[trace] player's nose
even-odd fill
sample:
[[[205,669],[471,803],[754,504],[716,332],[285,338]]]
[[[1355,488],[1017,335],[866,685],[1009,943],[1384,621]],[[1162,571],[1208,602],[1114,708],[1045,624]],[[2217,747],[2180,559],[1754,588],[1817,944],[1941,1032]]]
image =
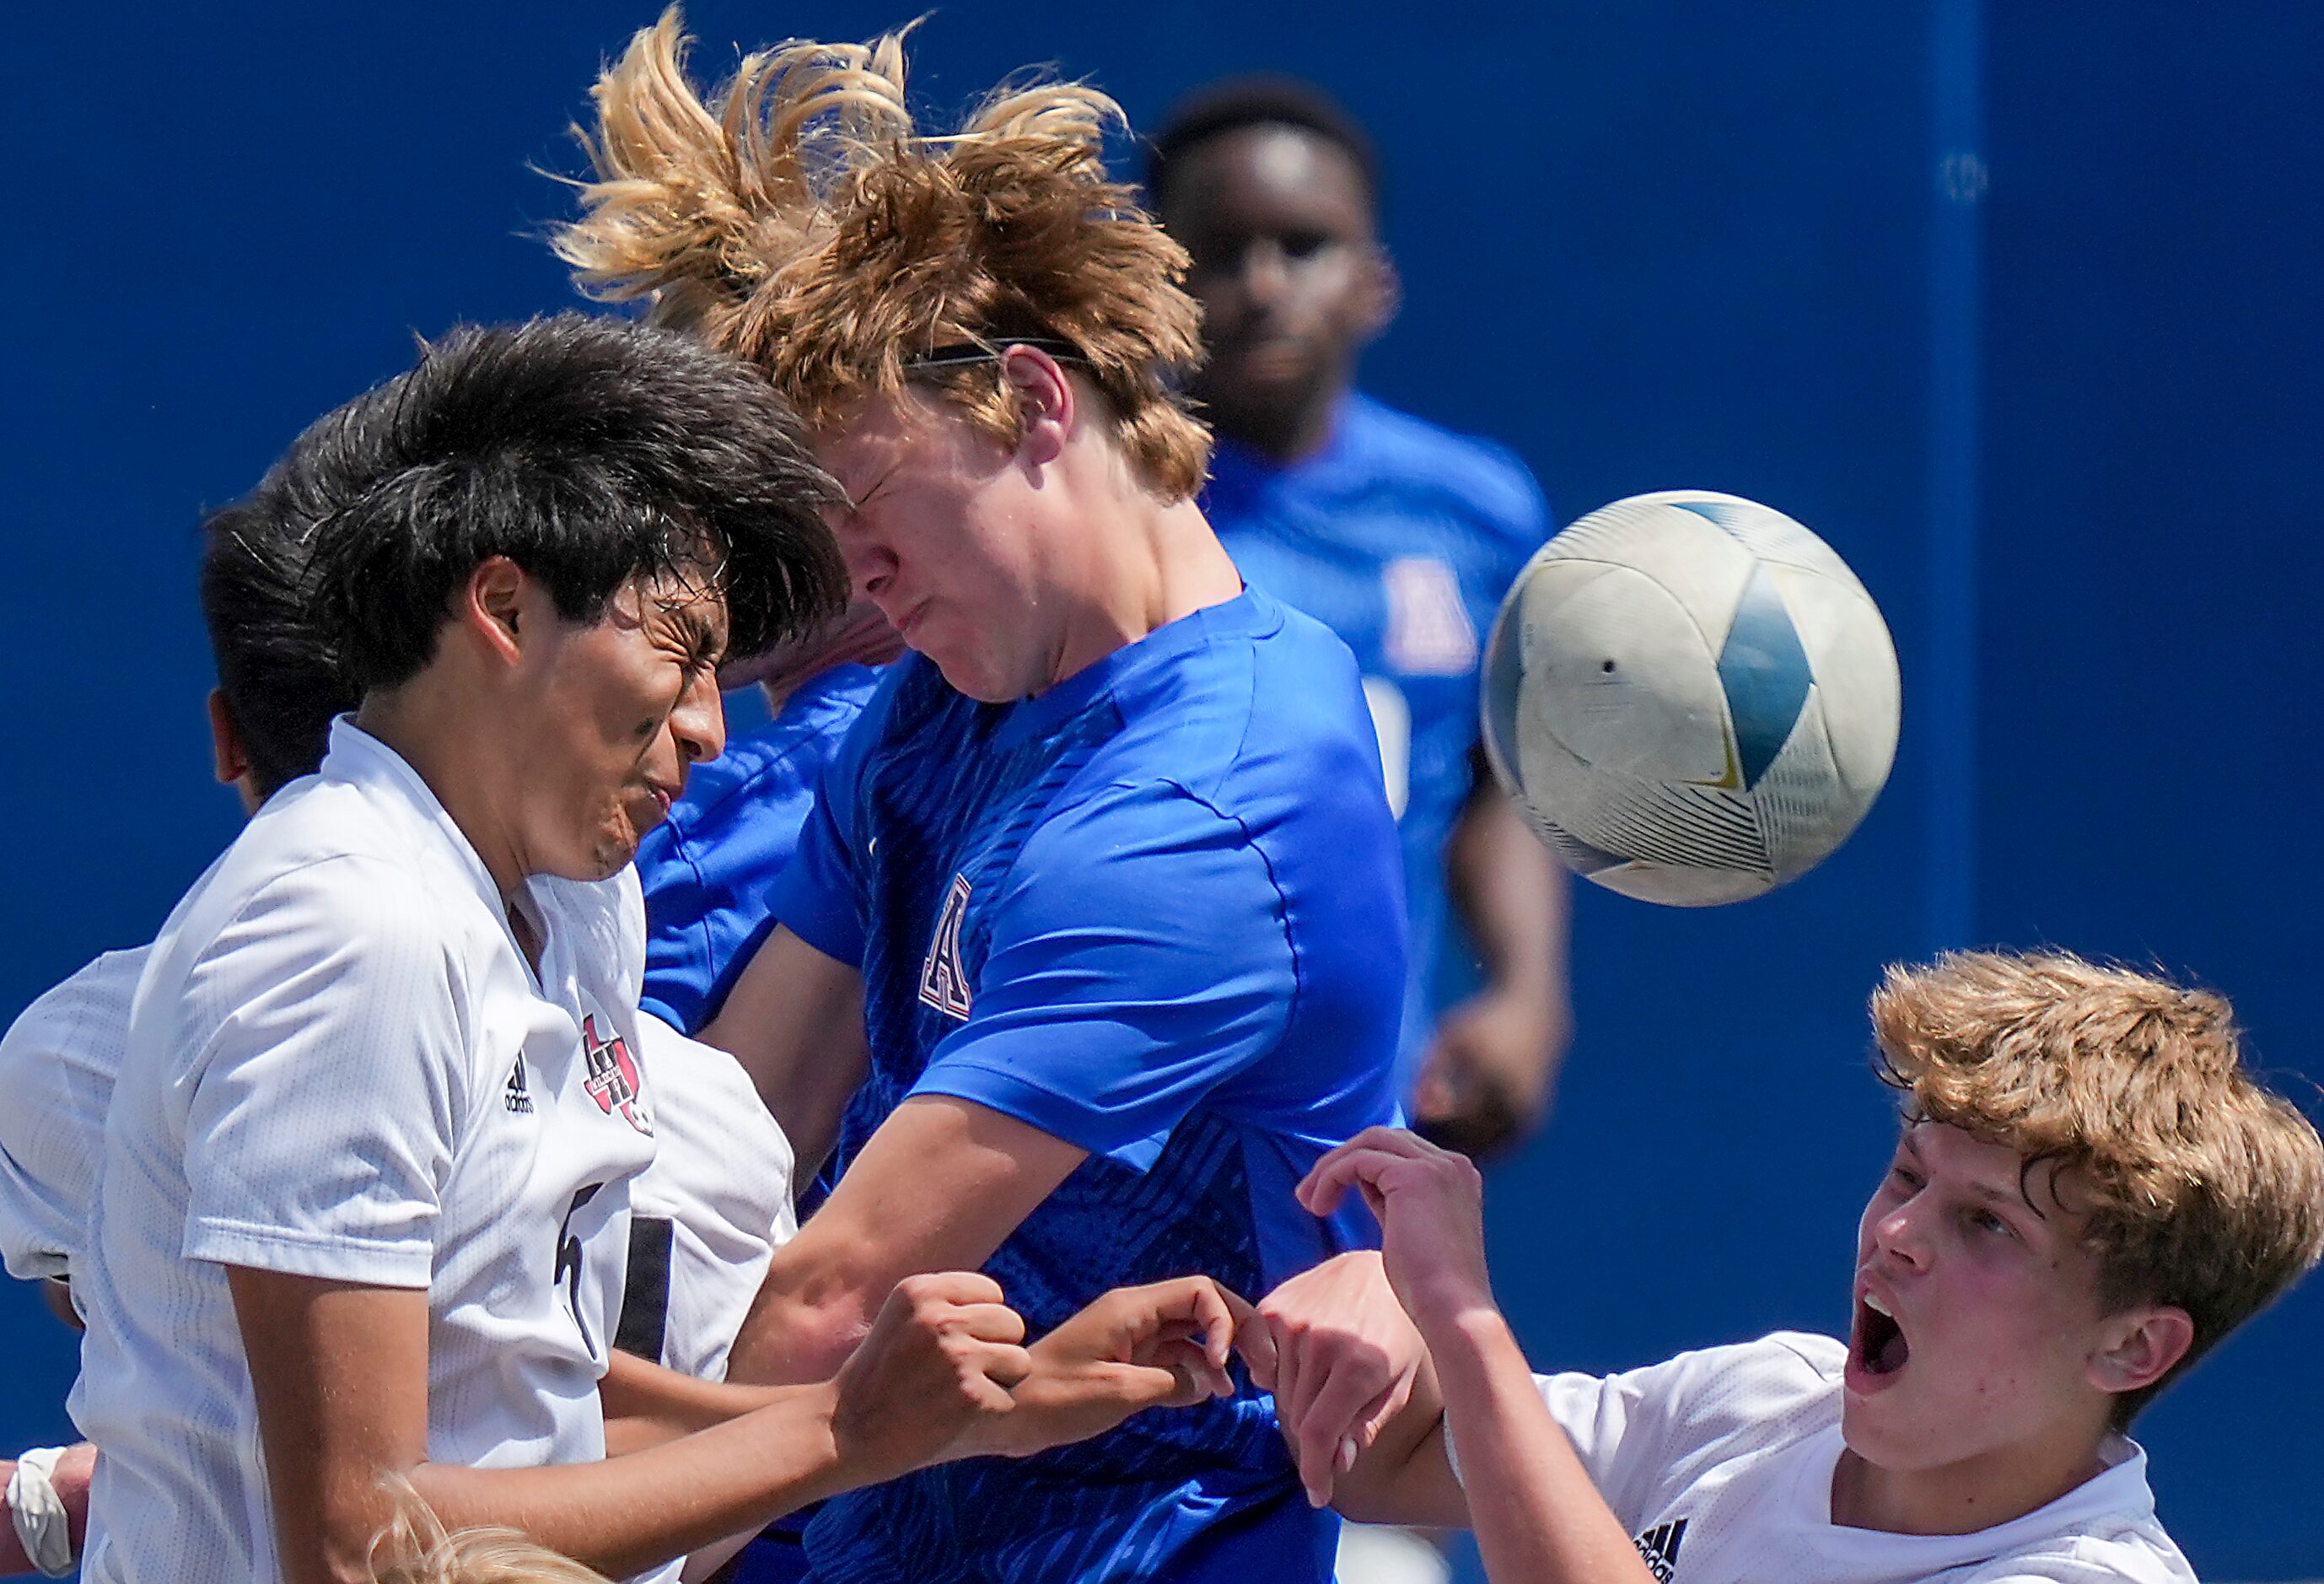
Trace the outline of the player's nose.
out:
[[[716,758],[723,751],[725,740],[724,711],[715,670],[706,667],[689,679],[670,718],[670,727],[683,763],[687,766]]]
[[[844,567],[856,598],[876,601],[894,576],[897,564],[895,556],[884,545],[860,534],[839,535],[838,543]]]
[[[1255,237],[1242,251],[1237,283],[1248,305],[1255,310],[1269,310],[1280,301],[1287,278],[1284,248],[1273,237]]]
[[[1919,1197],[1899,1204],[1872,1225],[1872,1240],[1876,1252],[1917,1269],[1927,1266],[1930,1246]]]

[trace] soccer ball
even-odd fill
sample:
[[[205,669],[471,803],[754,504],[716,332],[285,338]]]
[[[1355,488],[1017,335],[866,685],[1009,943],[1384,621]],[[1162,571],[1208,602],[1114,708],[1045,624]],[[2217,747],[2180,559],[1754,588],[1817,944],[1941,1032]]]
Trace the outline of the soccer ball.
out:
[[[1543,839],[1575,871],[1627,896],[1695,907],[1743,900],[1790,881],[1828,856],[1859,823],[1888,777],[1899,733],[1901,685],[1894,644],[1877,607],[1836,552],[1792,518],[1746,499],[1706,491],[1671,491],[1621,499],[1576,521],[1533,556],[1505,598],[1489,643],[1482,689],[1483,736],[1493,768]]]

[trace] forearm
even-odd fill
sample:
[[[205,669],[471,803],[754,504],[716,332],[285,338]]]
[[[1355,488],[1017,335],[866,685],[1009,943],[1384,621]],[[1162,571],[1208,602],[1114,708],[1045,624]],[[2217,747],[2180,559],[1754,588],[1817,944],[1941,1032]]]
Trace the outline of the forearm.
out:
[[[725,1422],[773,1402],[776,1389],[712,1382],[687,1376],[617,1349],[598,1390],[605,1420],[608,1456],[620,1456],[665,1443],[678,1437]]]
[[[881,1285],[876,1274],[816,1257],[820,1248],[811,1245],[794,1260],[783,1257],[799,1246],[796,1242],[778,1253],[730,1351],[727,1366],[728,1382],[753,1387],[801,1384],[828,1378],[862,1339],[895,1278]]]
[[[1564,1014],[1568,882],[1563,869],[1529,829],[1511,801],[1489,780],[1480,783],[1455,828],[1447,849],[1447,876],[1452,903],[1479,952],[1491,993],[1525,999],[1551,1020],[1553,1041]]]
[[[1499,1311],[1480,1305],[1442,1320],[1420,1320],[1443,1392],[1446,1420],[1457,1447],[1471,1520],[1489,1576],[1500,1584],[1652,1584],[1652,1576],[1543,1402],[1527,1362]]]
[[[1424,1359],[1409,1400],[1334,1485],[1333,1505],[1342,1516],[1358,1522],[1430,1528],[1464,1528],[1471,1523],[1465,1495],[1451,1470],[1444,1435],[1444,1406],[1432,1361]]]
[[[517,1469],[480,1469],[428,1463],[410,1472],[411,1484],[448,1529],[496,1524],[519,1529],[538,1542],[616,1578],[633,1575],[866,1481],[874,1472],[853,1470],[834,1433],[835,1393],[818,1385],[779,1393],[765,1406],[666,1445],[595,1463]]]
[[[94,1446],[83,1441],[61,1450],[49,1473],[47,1481],[63,1507],[71,1556],[78,1558],[84,1546],[90,1487],[97,1454]],[[0,1521],[0,1578],[36,1571],[37,1564],[23,1545],[12,1515]],[[5,1491],[18,1472],[18,1460],[0,1459],[0,1491]]]

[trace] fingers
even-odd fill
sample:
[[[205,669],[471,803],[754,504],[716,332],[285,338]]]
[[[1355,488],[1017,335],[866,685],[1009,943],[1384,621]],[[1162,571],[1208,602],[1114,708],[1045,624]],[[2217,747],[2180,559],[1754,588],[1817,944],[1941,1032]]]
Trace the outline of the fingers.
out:
[[[1428,1160],[1444,1153],[1407,1130],[1374,1126],[1322,1155],[1295,1192],[1300,1203],[1313,1213],[1324,1216],[1336,1207],[1340,1196],[1355,1178],[1343,1165],[1351,1157],[1368,1154],[1382,1154],[1414,1160]]]
[[[1360,1352],[1349,1355],[1314,1389],[1312,1400],[1296,1409],[1294,1417],[1286,1421],[1286,1431],[1296,1428],[1295,1456],[1315,1505],[1326,1505],[1331,1498],[1333,1478],[1370,1440],[1378,1425],[1365,1426],[1365,1420],[1395,1388],[1394,1374],[1385,1357]]]
[[[1009,1395],[1009,1389],[1032,1374],[1032,1356],[1019,1347],[1002,1347],[995,1342],[990,1342],[968,1359],[980,1378],[1001,1393],[1000,1413],[1016,1405],[1016,1399]]]
[[[1261,1390],[1273,1393],[1277,1387],[1278,1350],[1276,1339],[1269,1323],[1256,1309],[1245,1304],[1235,1335],[1235,1344],[1255,1385]]]
[[[1004,1296],[1000,1284],[991,1277],[976,1272],[951,1271],[908,1275],[897,1284],[896,1292],[910,1300],[926,1299],[964,1305],[1002,1303]]]

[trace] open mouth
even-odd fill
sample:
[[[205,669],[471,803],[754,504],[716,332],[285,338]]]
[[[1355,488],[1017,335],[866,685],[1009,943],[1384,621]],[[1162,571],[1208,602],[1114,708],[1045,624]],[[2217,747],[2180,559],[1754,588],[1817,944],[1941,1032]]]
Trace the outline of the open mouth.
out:
[[[1879,1298],[1868,1292],[1859,1295],[1850,1350],[1850,1361],[1858,1374],[1873,1381],[1885,1381],[1896,1376],[1910,1361],[1910,1343],[1899,1324]]]

